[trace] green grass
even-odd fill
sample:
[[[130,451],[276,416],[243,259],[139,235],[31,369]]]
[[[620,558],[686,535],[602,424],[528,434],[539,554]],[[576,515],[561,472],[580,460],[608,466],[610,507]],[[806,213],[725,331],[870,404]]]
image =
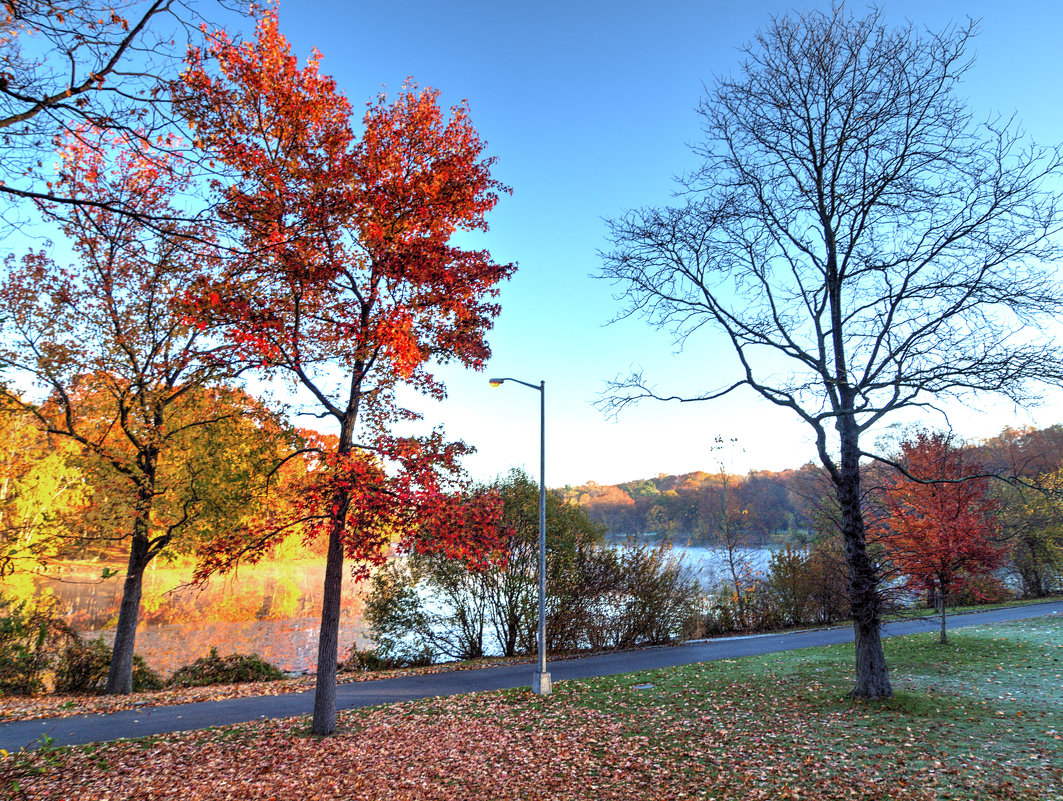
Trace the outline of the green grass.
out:
[[[1027,606],[1048,603],[1060,600],[1059,595],[1044,598],[1014,599],[997,603],[964,605],[946,605],[947,615],[982,612],[1006,608]],[[941,613],[938,609],[930,607],[914,607],[886,616],[886,620],[901,620],[915,617],[922,618],[939,618]]]
[[[813,797],[845,797],[840,787],[829,789],[822,784],[823,777],[862,776],[858,793],[876,786],[892,788],[884,797],[1061,799],[1063,788],[1063,617],[1046,618],[963,629],[950,633],[948,645],[939,645],[936,632],[889,639],[884,642],[896,695],[888,702],[860,702],[846,696],[853,677],[853,645],[834,646],[709,663],[560,685],[566,703],[616,716],[621,709],[630,730],[644,736],[669,759],[691,764],[693,755],[705,752],[707,719],[724,732],[728,758],[719,761],[715,779],[733,785],[734,768],[749,775],[750,765],[774,766],[762,783],[771,793],[804,792]],[[730,786],[736,798],[749,788]],[[653,683],[652,690],[634,690],[634,686]]]

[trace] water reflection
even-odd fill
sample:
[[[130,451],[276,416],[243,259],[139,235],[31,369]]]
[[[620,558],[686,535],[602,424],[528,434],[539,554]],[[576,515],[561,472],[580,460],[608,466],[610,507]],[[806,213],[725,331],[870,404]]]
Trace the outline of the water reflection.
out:
[[[146,570],[136,649],[152,668],[165,675],[217,647],[220,654],[254,652],[286,671],[315,670],[324,564],[300,560],[244,567],[232,576],[214,577],[204,587],[188,587],[191,567],[151,566]],[[122,589],[122,574],[101,581],[102,564],[67,564],[34,581],[38,590],[49,589],[62,601],[72,627],[88,639],[102,634],[109,644],[113,639]],[[363,601],[359,585],[348,576],[344,582],[340,629],[339,653],[343,657],[355,642],[364,643],[367,632],[362,621]]]
[[[166,676],[216,647],[221,654],[254,652],[286,671],[314,671],[325,564],[308,560],[278,561],[241,568],[235,575],[213,578],[203,587],[188,587],[192,568],[152,564],[146,571],[136,649],[152,668]],[[23,591],[49,589],[61,600],[68,613],[68,622],[87,639],[101,635],[112,643],[121,595],[123,570],[108,580],[100,580],[103,564],[72,563],[59,566],[46,577],[34,577],[34,587],[26,586]],[[356,642],[361,648],[370,641],[363,619],[363,587],[348,576],[344,580],[338,654],[343,658]],[[705,591],[711,591],[726,576],[723,551],[713,548],[676,546],[672,552],[688,566]],[[741,558],[755,571],[765,571],[772,551],[768,548],[741,549]],[[5,593],[19,593],[19,589],[5,586]]]
[[[679,557],[698,581],[702,591],[713,592],[720,584],[728,582],[728,554],[725,549],[711,546],[684,546],[676,545],[671,549],[674,556]],[[766,546],[736,547],[734,557],[736,562],[754,575],[764,576],[767,572],[774,549]]]

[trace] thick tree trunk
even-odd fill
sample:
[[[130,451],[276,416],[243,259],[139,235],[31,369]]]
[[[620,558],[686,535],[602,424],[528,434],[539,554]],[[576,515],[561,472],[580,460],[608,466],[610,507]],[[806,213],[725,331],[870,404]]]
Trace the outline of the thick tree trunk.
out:
[[[105,694],[129,694],[132,690],[132,676],[136,629],[138,622],[144,571],[149,561],[149,540],[142,528],[147,528],[138,519],[131,545],[108,677]]]
[[[878,590],[879,576],[867,553],[860,484],[858,436],[854,422],[851,418],[841,417],[838,426],[841,444],[841,466],[835,479],[850,585],[851,609],[854,622],[856,679],[851,696],[872,699],[889,698],[893,695],[880,636],[880,596]]]
[[[330,529],[323,589],[322,613],[319,640],[312,733],[323,736],[333,733],[336,728],[336,680],[338,661],[338,632],[342,598],[343,548],[343,529],[349,499],[343,498],[337,505],[339,512]]]

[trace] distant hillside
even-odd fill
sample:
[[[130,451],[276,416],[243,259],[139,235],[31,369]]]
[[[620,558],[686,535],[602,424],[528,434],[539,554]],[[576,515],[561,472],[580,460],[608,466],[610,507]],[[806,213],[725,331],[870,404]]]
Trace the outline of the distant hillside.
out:
[[[806,529],[811,525],[812,501],[820,483],[820,471],[812,465],[800,469],[780,472],[756,471],[743,476],[720,473],[697,472],[680,475],[665,475],[614,485],[600,485],[593,482],[565,489],[566,499],[584,507],[593,520],[604,525],[612,537],[652,533],[679,539],[706,540],[724,524],[736,525],[749,533],[752,540],[765,542],[784,534]]]
[[[564,489],[565,499],[583,506],[593,520],[606,526],[609,536],[618,537],[651,533],[680,540],[711,541],[725,525],[746,533],[749,543],[800,539],[813,526],[818,502],[822,500],[827,489],[821,469],[811,463],[799,469],[779,472],[753,471],[746,475],[701,472],[678,475],[665,475],[613,485],[600,485],[594,482]],[[1063,465],[1063,426],[1056,425],[1043,429],[1006,427],[998,436],[965,445],[993,472],[1031,477],[1057,470]],[[874,471],[869,471],[865,482],[870,487],[874,482]]]

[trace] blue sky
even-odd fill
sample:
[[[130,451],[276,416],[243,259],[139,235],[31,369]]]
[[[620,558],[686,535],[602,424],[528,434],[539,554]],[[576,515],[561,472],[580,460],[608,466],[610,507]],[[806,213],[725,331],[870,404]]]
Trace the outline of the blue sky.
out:
[[[450,397],[443,405],[419,404],[427,419],[480,449],[467,463],[474,476],[485,480],[516,465],[538,472],[538,394],[513,384],[492,390],[486,379],[494,374],[547,382],[547,484],[607,483],[716,467],[709,445],[716,434],[739,438],[732,469],[797,467],[815,456],[802,424],[748,394],[704,404],[645,404],[611,422],[592,406],[608,379],[639,365],[666,390],[694,392],[724,383],[735,368],[732,354],[713,336],[699,338],[678,355],[668,335],[634,319],[606,326],[617,310],[609,285],[591,277],[599,268],[598,251],[606,246],[604,220],[632,207],[668,202],[674,176],[696,165],[687,145],[699,136],[695,107],[705,85],[739,65],[739,46],[790,4],[766,2],[553,2],[517,3],[428,1],[384,3],[282,0],[281,26],[300,56],[317,47],[324,55],[323,69],[334,76],[357,109],[382,88],[397,92],[407,77],[441,90],[445,105],[468,99],[473,121],[498,160],[495,176],[515,190],[491,215],[492,231],[468,243],[488,247],[499,261],[518,261],[521,269],[501,292],[502,312],[491,338],[494,355],[485,374],[444,371]],[[1016,112],[1035,139],[1047,143],[1063,140],[1063,78],[1057,33],[1063,29],[1063,6],[1019,0],[1006,4],[985,2],[883,3],[886,20],[938,28],[969,15],[982,21],[982,35],[975,41],[978,61],[965,86],[975,113]],[[987,400],[984,411],[959,411],[951,420],[963,436],[990,436],[1007,423],[1053,424],[1063,419],[1057,402],[1029,415]]]

